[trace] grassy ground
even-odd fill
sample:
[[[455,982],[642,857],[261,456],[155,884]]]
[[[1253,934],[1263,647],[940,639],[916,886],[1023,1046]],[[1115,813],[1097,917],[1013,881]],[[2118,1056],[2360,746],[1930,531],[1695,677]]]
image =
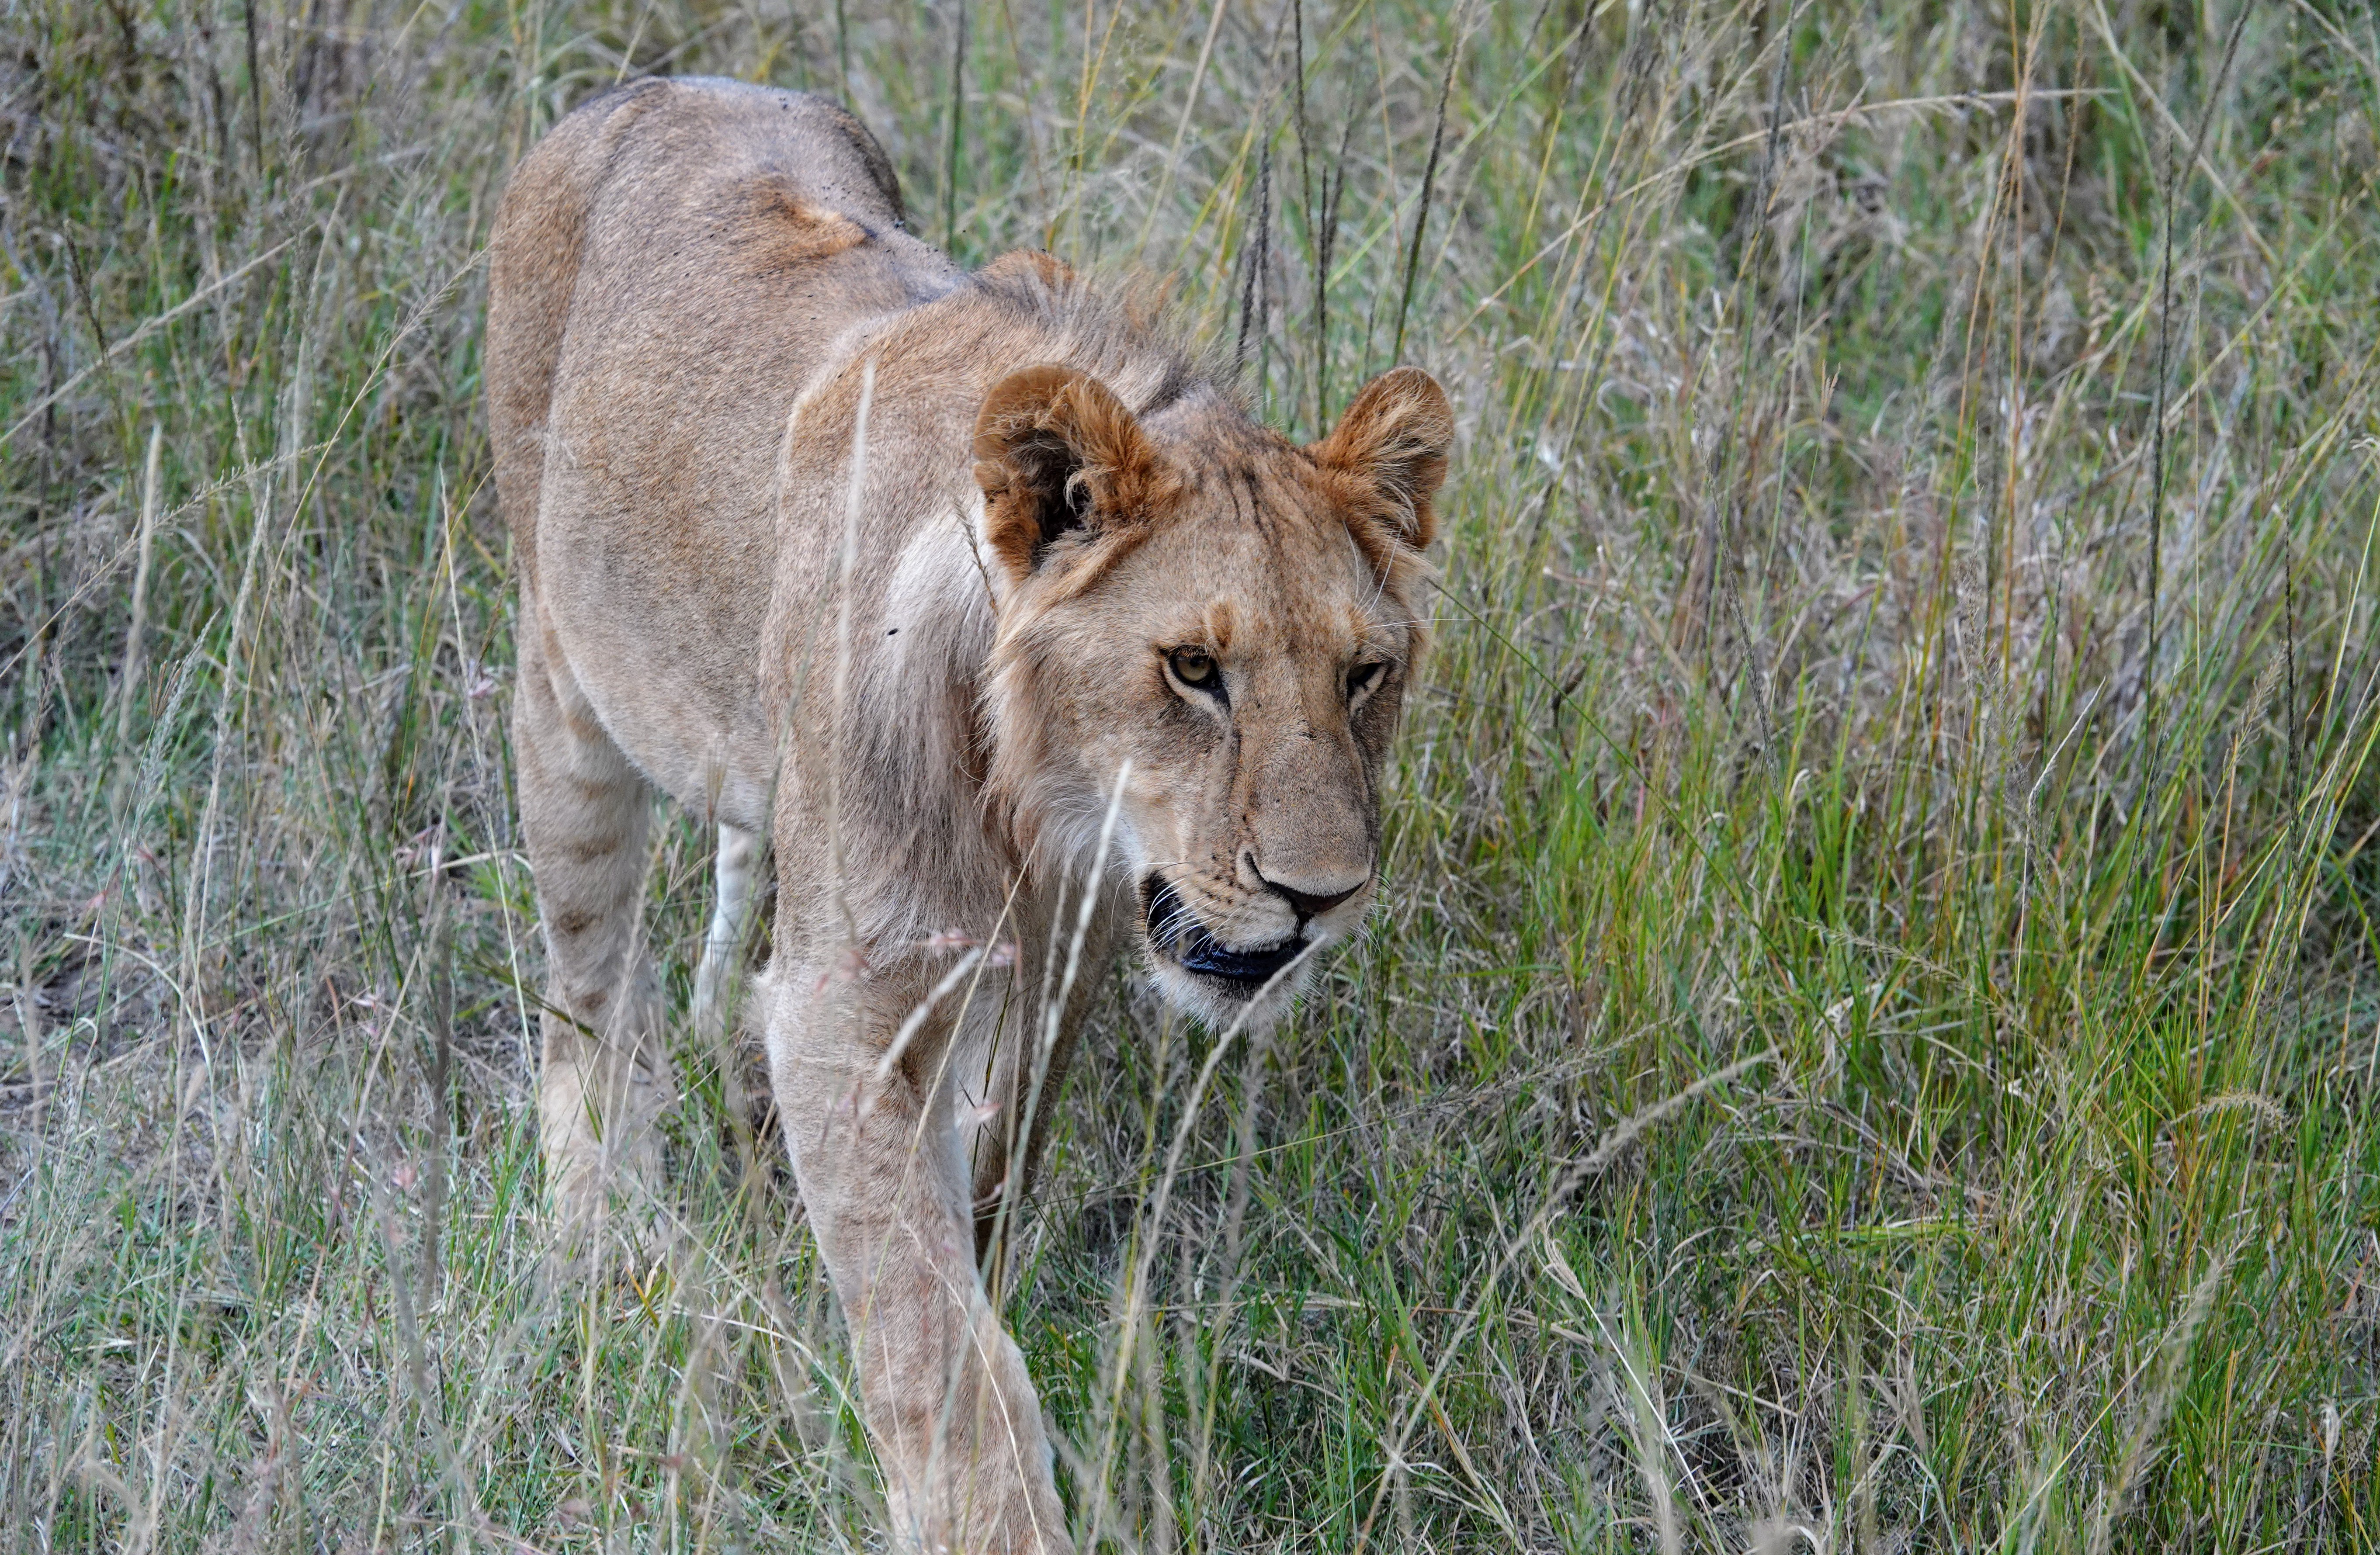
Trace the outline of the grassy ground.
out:
[[[510,161],[577,98],[629,72],[709,70],[847,95],[894,152],[922,229],[972,261],[1028,242],[1086,262],[1157,268],[1281,424],[1305,435],[1399,356],[1438,370],[1461,408],[1436,661],[1401,747],[1386,905],[1293,1025],[1222,1062],[1116,976],[1075,1077],[1011,1314],[1059,1427],[1079,1532],[1115,1550],[2265,1549],[2380,1543],[2380,872],[2374,450],[2380,28],[2334,0],[1416,4],[1402,0],[1014,4],[11,0],[0,6],[0,1545],[61,1550],[870,1549],[871,1476],[837,1327],[783,1184],[746,1193],[713,1057],[694,1051],[673,1153],[697,1253],[630,1287],[545,1288],[524,1012],[540,957],[508,802],[509,571],[477,395],[481,242]],[[681,1000],[700,930],[704,840],[682,823],[662,832],[650,919]]]

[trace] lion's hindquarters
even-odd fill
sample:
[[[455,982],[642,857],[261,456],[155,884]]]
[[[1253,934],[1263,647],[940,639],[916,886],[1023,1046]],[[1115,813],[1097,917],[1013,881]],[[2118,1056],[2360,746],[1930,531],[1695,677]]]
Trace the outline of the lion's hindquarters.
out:
[[[542,493],[545,434],[558,366],[587,239],[589,215],[601,179],[601,138],[614,111],[650,91],[651,83],[642,83],[584,103],[535,146],[514,171],[499,206],[491,238],[488,317],[483,346],[484,377],[500,504],[516,537],[516,553],[530,579],[536,577],[536,518]]]

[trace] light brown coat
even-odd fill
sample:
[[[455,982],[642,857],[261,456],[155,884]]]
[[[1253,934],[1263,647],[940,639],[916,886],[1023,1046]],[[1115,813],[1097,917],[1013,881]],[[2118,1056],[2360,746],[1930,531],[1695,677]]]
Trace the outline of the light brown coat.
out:
[[[907,233],[891,164],[858,123],[822,100],[715,80],[651,80],[611,91],[577,110],[521,163],[496,222],[485,363],[498,482],[521,575],[515,738],[522,816],[550,956],[540,1108],[549,1185],[566,1234],[586,1249],[651,1225],[661,1184],[655,1119],[675,1093],[662,1011],[638,918],[654,789],[719,822],[721,895],[698,986],[698,1024],[719,1027],[760,836],[770,837],[780,890],[771,965],[755,1000],[798,1185],[853,1337],[897,1537],[909,1549],[1071,1550],[1036,1395],[978,1273],[1024,1187],[1083,1004],[1111,957],[1130,945],[1163,994],[1223,1028],[1273,1018],[1327,944],[1354,929],[1373,896],[1382,762],[1419,651],[1421,561],[1453,430],[1442,393],[1410,368],[1376,379],[1326,441],[1301,449],[1257,424],[1148,315],[1042,254],[1011,254],[970,276]]]

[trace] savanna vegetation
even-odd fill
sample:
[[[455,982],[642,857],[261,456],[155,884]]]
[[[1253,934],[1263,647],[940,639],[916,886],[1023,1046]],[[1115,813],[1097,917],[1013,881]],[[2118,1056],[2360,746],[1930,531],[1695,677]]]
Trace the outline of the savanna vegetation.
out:
[[[1281,427],[1312,436],[1369,371],[1405,358],[1439,372],[1460,409],[1432,659],[1396,763],[1384,906],[1292,1024],[1222,1048],[1114,975],[1069,1090],[1007,1306],[1053,1415],[1077,1535],[1111,1550],[2280,1549],[2380,1543],[2380,707],[2378,25],[2338,0],[0,0],[0,1546],[52,1551],[875,1549],[872,1476],[838,1327],[787,1184],[690,1030],[672,1148],[681,1247],[631,1281],[548,1281],[529,1081],[539,940],[507,792],[511,573],[477,386],[484,239],[510,163],[577,99],[637,73],[711,71],[846,98],[893,153],[919,230],[971,261],[1032,244],[1094,269],[1161,271],[1187,325]],[[680,1004],[701,939],[707,837],[677,819],[661,832],[647,924]]]

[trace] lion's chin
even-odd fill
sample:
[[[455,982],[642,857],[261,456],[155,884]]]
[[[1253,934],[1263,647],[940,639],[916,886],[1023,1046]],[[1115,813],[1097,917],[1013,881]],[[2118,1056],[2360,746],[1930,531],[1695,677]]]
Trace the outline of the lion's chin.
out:
[[[1151,946],[1148,954],[1151,984],[1167,1003],[1218,1031],[1235,1028],[1257,1032],[1269,1027],[1293,1007],[1299,993],[1310,979],[1317,956],[1312,947],[1294,964],[1260,981],[1193,972]]]

